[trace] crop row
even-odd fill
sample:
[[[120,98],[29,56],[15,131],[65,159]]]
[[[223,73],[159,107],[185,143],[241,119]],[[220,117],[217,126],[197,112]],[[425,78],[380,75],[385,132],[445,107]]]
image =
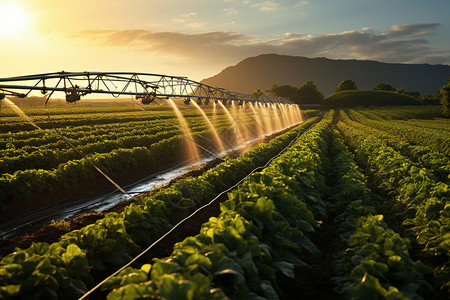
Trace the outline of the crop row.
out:
[[[65,167],[59,165],[69,161],[80,158],[79,153],[68,146],[65,142],[52,132],[42,132],[42,137],[29,138],[24,140],[17,139],[14,134],[1,142],[9,149],[0,150],[0,174],[7,173],[13,175],[18,170],[39,169],[50,170],[59,167]],[[165,124],[149,127],[141,127],[147,125],[137,124],[137,128],[131,124],[117,126],[109,132],[102,135],[95,132],[90,132],[88,127],[81,132],[76,128],[76,134],[73,134],[74,128],[67,129],[62,131],[63,136],[72,144],[76,146],[78,151],[85,155],[110,152],[116,149],[131,149],[135,147],[145,147],[149,148],[154,144],[163,140],[180,134],[179,125],[172,126]],[[192,132],[197,133],[201,138],[200,132],[208,129],[203,120],[196,118],[195,123],[191,124],[191,128]],[[219,120],[219,122],[215,122],[215,128],[219,131],[227,129],[231,126],[228,120]],[[247,117],[244,121],[248,124],[252,123],[253,119]]]
[[[150,162],[156,162],[163,154],[171,153],[178,147],[180,142],[183,140],[182,136],[176,135],[151,145],[150,149],[143,147],[136,147],[129,149],[116,149],[110,152],[89,155],[85,158],[73,160],[61,164],[56,168],[51,170],[35,169],[29,169],[16,171],[12,174],[3,174],[0,180],[0,189],[2,192],[0,200],[5,201],[15,199],[30,199],[32,194],[36,192],[49,192],[59,187],[68,187],[72,185],[77,185],[79,180],[89,180],[100,176],[90,162],[94,163],[95,165],[108,174],[115,174],[124,169],[136,166],[145,161]]]
[[[412,125],[411,122],[404,121],[388,120],[390,121],[376,119],[376,117],[372,111],[362,110],[361,112],[366,117],[360,117],[360,115],[355,115],[356,121],[375,128],[406,138],[409,142],[414,144],[428,146],[446,155],[450,155],[450,138],[447,131],[444,128],[449,125],[448,121],[446,125],[443,123],[443,128],[437,129],[425,128]]]
[[[328,150],[330,115],[307,134],[302,135],[295,145],[262,172],[253,175],[229,195],[230,200],[222,204],[220,216],[203,225],[201,233],[176,245],[172,256],[167,259],[157,260],[153,265],[145,264],[139,269],[128,268],[105,284],[104,290],[115,289],[109,294],[110,299],[157,297],[180,299],[189,298],[221,299],[225,297],[252,299],[257,298],[275,299],[282,293],[276,284],[281,278],[294,276],[294,268],[308,268],[303,258],[321,254],[308,238],[326,214],[323,196],[329,162],[327,154],[334,151],[334,165],[337,171],[338,183],[333,200],[338,208],[347,207],[335,220],[339,227],[341,249],[336,257],[337,289],[348,298],[364,298],[377,296],[384,298],[420,298],[418,294],[426,294],[430,288],[423,275],[431,270],[419,262],[412,261],[408,253],[409,241],[388,228],[381,215],[376,214],[377,203],[371,199],[364,177],[343,143],[337,138],[333,139],[332,148]],[[61,249],[53,245],[38,244],[30,253],[55,251],[70,259],[79,272],[67,267],[57,269],[62,263],[52,256],[53,265],[40,266],[49,268],[54,276],[46,276],[39,284],[51,286],[50,291],[37,289],[19,284],[9,285],[4,289],[4,293],[29,296],[55,297],[59,296],[72,297],[81,295],[92,278],[86,276],[85,256],[101,278],[104,269],[123,259],[121,255],[132,247],[131,239],[122,232],[136,232],[130,236],[142,239],[144,245],[152,241],[144,236],[156,227],[167,223],[145,217],[139,213],[129,217],[139,223],[139,228],[123,226],[114,227],[112,223],[102,224],[104,229],[120,231],[120,243],[110,232],[107,250],[99,251],[99,246],[94,244],[103,238],[86,231],[70,236],[75,243]],[[168,215],[167,211],[162,210],[163,203],[173,203],[177,196],[166,191],[161,196],[162,203],[152,207],[151,211]],[[192,185],[183,189],[191,197],[185,203],[202,196],[202,191],[208,192],[207,185],[199,186]],[[89,253],[108,256],[111,247],[120,251],[108,259],[91,260]],[[171,209],[181,209],[180,200]],[[17,260],[32,260],[22,254]],[[86,245],[93,247],[86,253],[81,249],[87,249]],[[67,276],[64,280],[59,278],[58,273]],[[79,240],[84,240],[85,244],[80,248]]]
[[[423,119],[411,119],[407,120],[395,120],[395,122],[401,125],[401,124],[405,124],[408,126],[421,128],[426,129],[443,131],[448,133],[449,131],[450,133],[450,127],[449,129],[450,122],[446,119],[435,119],[431,120]]]
[[[442,118],[442,108],[439,106],[397,106],[393,109],[390,105],[386,107],[369,108],[359,109],[359,110],[370,114],[372,119],[381,120],[400,120],[421,119],[425,120],[427,119]]]
[[[373,127],[368,126],[358,122],[350,120],[348,116],[341,111],[340,116],[341,120],[348,125],[365,131],[381,139],[385,140],[388,145],[392,147],[403,155],[409,157],[412,161],[421,165],[428,169],[442,181],[446,182],[449,178],[450,172],[450,159],[445,155],[432,149],[432,148],[424,146],[410,144],[407,140],[400,136],[389,133]],[[351,110],[351,116],[361,119],[360,112]]]
[[[161,120],[134,122],[120,124],[92,126],[88,126],[70,127],[59,130],[64,136],[78,145],[100,141],[106,139],[114,139],[133,134],[151,133],[155,133],[164,128],[179,129],[180,125],[176,119],[171,119],[167,120]],[[10,148],[17,149],[29,146],[40,147],[44,147],[49,149],[60,148],[58,136],[50,129],[40,131],[28,131],[30,134],[23,134],[27,132],[2,134],[2,139],[0,146],[3,150]],[[199,127],[207,128],[207,126],[201,117],[196,117],[187,119],[189,125],[194,128]],[[214,124],[221,125],[225,123],[230,123],[223,116]]]
[[[163,112],[148,114],[143,114],[138,112],[134,114],[124,114],[110,115],[98,114],[94,115],[90,114],[86,115],[70,115],[70,118],[66,115],[56,116],[51,116],[51,121],[45,116],[38,117],[33,117],[33,120],[42,128],[51,128],[55,127],[57,128],[71,126],[98,125],[139,121],[144,121],[162,119],[173,118],[173,112]],[[5,119],[5,122],[0,125],[0,132],[9,132],[34,130],[34,127],[20,117],[16,117]]]
[[[61,164],[70,160],[79,159],[81,154],[71,148],[61,139],[55,135],[51,138],[58,141],[41,146],[27,146],[23,148],[17,149],[0,150],[4,155],[0,160],[0,174],[8,173],[12,174],[18,170],[37,169],[49,170],[57,167]],[[133,130],[128,130],[124,126],[120,133],[97,136],[90,134],[78,139],[64,137],[84,155],[109,152],[118,149],[131,149],[135,147],[144,147],[149,148],[154,144],[163,140],[181,134],[180,130],[177,127],[159,126],[147,131],[150,133],[140,132],[139,134]],[[193,134],[207,131],[207,126],[200,124],[192,127]],[[221,131],[229,128],[230,124],[224,124],[216,126],[216,130]]]
[[[136,166],[145,162],[155,164],[158,159],[177,150],[183,138],[179,133],[179,128],[174,126],[173,130],[163,125],[146,129],[150,134],[136,134],[136,127],[142,128],[142,124],[135,123],[129,125],[117,125],[119,129],[114,132],[103,135],[88,134],[75,128],[64,129],[63,133],[71,144],[76,146],[77,150],[68,147],[64,141],[58,139],[57,135],[45,135],[41,137],[22,140],[14,140],[15,133],[9,139],[15,142],[12,148],[2,151],[4,155],[0,160],[0,191],[0,203],[9,199],[19,199],[30,198],[33,192],[48,192],[60,187],[67,187],[77,183],[81,180],[88,180],[99,176],[91,165],[91,161],[111,176],[126,168]],[[208,128],[200,117],[190,118],[191,128],[198,143],[203,145],[210,142],[210,133]],[[223,131],[230,128],[231,124],[223,116],[219,116],[215,121],[216,130]],[[239,120],[250,125],[254,119],[252,115],[240,113]],[[81,159],[79,152],[86,157]],[[76,131],[75,137],[70,133]],[[15,145],[24,147],[17,149]],[[4,143],[8,143],[7,139]]]
[[[106,282],[104,290],[113,290],[107,298],[111,299],[167,298],[172,299],[251,299],[277,299],[281,293],[277,281],[284,277],[293,278],[295,268],[308,269],[305,257],[320,256],[320,252],[308,237],[319,225],[318,220],[325,217],[325,209],[321,194],[325,187],[325,177],[328,125],[332,119],[331,115],[319,123],[310,131],[301,136],[287,151],[271,163],[266,169],[249,177],[235,190],[228,194],[229,200],[221,204],[221,214],[203,225],[199,234],[176,244],[170,257],[158,260],[153,264],[143,264],[140,269],[128,268]]]
[[[16,159],[3,158],[0,164],[4,168],[19,169],[11,174],[5,172],[0,178],[0,202],[16,199],[30,199],[34,192],[50,192],[60,187],[66,187],[77,185],[79,181],[95,179],[101,175],[93,168],[92,163],[111,176],[128,168],[146,164],[150,166],[155,166],[159,159],[175,153],[185,139],[175,131],[166,131],[159,134],[147,136],[132,136],[112,141],[105,141],[78,147],[76,148],[84,154],[89,153],[83,158],[78,158],[79,154],[74,150],[62,151],[41,149],[35,156],[25,154]],[[200,138],[210,134],[210,130],[196,131],[193,135],[199,144],[209,143],[209,139],[204,140]],[[47,169],[35,169],[48,161]]]
[[[125,169],[146,163],[149,165],[157,163],[158,159],[176,152],[183,140],[177,129],[173,131],[162,131],[156,134],[150,135],[128,136],[127,128],[121,128],[125,136],[115,139],[89,143],[80,146],[84,141],[74,141],[77,151],[73,149],[60,150],[43,147],[29,154],[25,152],[18,156],[0,158],[0,169],[3,173],[0,179],[0,202],[16,199],[30,198],[34,192],[48,192],[60,187],[67,187],[77,183],[81,180],[89,180],[100,176],[92,166],[91,162],[111,176]],[[204,145],[210,141],[210,132],[202,122],[197,126],[193,126],[192,130],[198,143]],[[229,129],[229,122],[217,127],[218,132]],[[80,158],[78,151],[82,152],[86,158]],[[59,144],[65,144],[61,140]]]
[[[54,114],[50,113],[51,122],[46,114],[44,115],[40,113],[30,115],[33,120],[42,128],[46,128],[91,125],[95,125],[130,122],[137,121],[145,121],[163,119],[170,119],[175,117],[174,112],[169,108],[147,110],[143,111],[136,107],[134,110],[120,111],[108,113],[101,112],[101,108],[97,107],[95,109],[87,107],[82,110],[84,112],[77,114],[71,113],[72,107],[66,109],[60,113]],[[27,121],[17,115],[16,117],[2,117],[3,121],[0,125],[0,132],[17,131],[21,130],[25,131],[35,129]],[[187,118],[200,116],[199,112],[194,109],[183,110],[183,115]],[[217,114],[223,114],[222,110],[217,110]]]
[[[106,114],[129,113],[134,113],[137,111],[143,111],[138,107],[137,109],[136,105],[123,103],[99,104],[83,103],[59,105],[55,106],[50,101],[46,111],[42,106],[37,105],[29,106],[17,104],[24,112],[26,114],[30,116],[47,116],[47,114],[54,115],[74,115],[97,114]],[[8,109],[8,106],[3,106],[2,111],[2,116],[9,117],[16,117],[17,115],[12,109]],[[163,106],[155,106],[153,105],[147,113],[167,110],[167,107]]]
[[[249,152],[236,159],[229,159],[196,178],[187,178],[179,181],[168,188],[161,190],[151,197],[142,199],[143,205],[131,204],[121,214],[110,213],[96,223],[62,236],[59,242],[51,244],[39,243],[25,250],[18,250],[0,261],[0,292],[2,296],[41,297],[54,298],[59,297],[72,298],[85,292],[95,279],[101,278],[125,263],[143,247],[155,240],[174,224],[185,217],[189,211],[209,200],[223,190],[231,186],[256,167],[262,165],[287,145],[299,132],[311,126],[318,118],[314,118],[265,144],[260,144]]]
[[[35,191],[50,190],[58,184],[68,184],[76,182],[80,179],[91,179],[96,177],[96,173],[85,158],[80,159],[78,153],[73,149],[63,150],[40,149],[30,154],[24,152],[21,156],[1,158],[0,164],[4,173],[0,179],[0,185],[7,194],[16,198]],[[101,164],[101,168],[105,168],[108,173],[119,170],[124,167],[137,164],[145,159],[156,159],[163,153],[168,153],[175,148],[181,139],[177,132],[169,131],[154,135],[123,138],[113,141],[104,141],[96,143],[91,143],[84,146],[77,146],[80,152],[87,154],[87,158],[97,164]],[[136,144],[141,144],[147,147],[135,147]]]
[[[432,295],[431,286],[425,279],[426,275],[432,272],[431,268],[427,267],[422,263],[413,261],[409,254],[410,241],[391,230],[383,220],[383,215],[377,213],[380,203],[374,199],[372,192],[367,188],[366,179],[360,168],[356,164],[353,156],[349,151],[338,134],[333,139],[331,151],[335,153],[334,164],[338,180],[336,184],[337,188],[334,192],[333,205],[340,213],[335,217],[334,222],[337,226],[338,237],[336,246],[338,250],[334,260],[336,275],[334,279],[337,291],[347,299],[420,299],[419,294],[426,295]]]
[[[439,268],[436,272],[437,279],[444,285],[448,285],[444,278],[449,276],[450,270],[449,260],[450,256],[450,205],[449,201],[450,191],[447,183],[441,181],[428,169],[419,163],[415,163],[390,146],[385,139],[381,139],[365,130],[348,126],[343,122],[339,122],[338,127],[346,141],[355,152],[358,161],[370,170],[370,175],[376,180],[381,190],[386,194],[392,195],[396,200],[406,208],[403,214],[403,224],[412,230],[414,238],[423,249],[423,255],[438,261]]]
[[[71,107],[56,114],[50,113],[51,122],[48,116],[41,113],[31,114],[30,116],[41,128],[50,129],[54,127],[59,128],[85,126],[101,126],[114,124],[163,120],[170,120],[176,117],[171,108],[165,107],[158,109],[153,108],[150,110],[131,109],[122,111],[117,111],[102,113],[102,107],[97,107],[93,108],[85,107],[80,114],[72,114]],[[0,133],[12,132],[25,135],[29,132],[34,132],[34,127],[21,117],[17,116],[13,117],[4,116],[3,110],[1,113],[3,123],[0,126]],[[204,110],[205,114],[211,119],[215,117],[225,117],[225,112],[221,107],[214,110],[210,108]],[[182,112],[184,117],[188,119],[202,117],[197,109],[183,109]],[[237,108],[241,114],[254,114],[251,110],[247,109]],[[317,111],[311,110],[308,112],[317,113]],[[278,111],[279,115],[282,112]]]
[[[58,130],[68,138],[74,139],[78,139],[88,135],[100,135],[100,136],[113,133],[121,133],[124,127],[128,127],[133,131],[143,131],[147,133],[149,129],[152,131],[154,127],[160,127],[169,124],[174,127],[177,127],[176,119],[169,119],[165,120],[157,120],[147,121],[129,122],[125,124],[112,124],[92,126],[85,125],[81,126],[62,128]],[[10,133],[12,132],[6,133],[0,135],[2,137],[3,143],[1,144],[2,148],[6,148],[4,143],[11,143],[16,148],[18,148],[29,145],[34,145],[39,146],[44,145],[50,142],[54,142],[54,140],[48,140],[49,136],[53,133],[51,130],[44,130],[42,131],[36,130],[34,131],[25,131]]]
[[[305,134],[281,156],[275,160],[264,170],[251,176],[235,190],[228,194],[229,200],[221,205],[221,214],[203,225],[199,234],[175,245],[172,255],[168,258],[156,260],[154,264],[144,264],[138,269],[129,267],[105,283],[102,290],[111,290],[108,299],[172,298],[177,299],[277,299],[283,295],[277,283],[285,277],[293,278],[295,269],[307,271],[309,267],[305,259],[313,257],[320,259],[320,251],[309,238],[319,226],[319,221],[327,217],[326,204],[323,200],[329,162],[327,152],[336,152],[334,164],[338,168],[337,175],[339,179],[337,193],[334,198],[334,205],[347,208],[335,220],[341,233],[338,242],[341,249],[336,257],[337,290],[347,298],[357,299],[371,297],[409,297],[420,299],[418,292],[429,292],[430,286],[423,276],[430,270],[419,262],[413,262],[408,253],[409,241],[387,227],[380,215],[375,215],[374,203],[369,197],[370,192],[365,185],[364,176],[357,167],[351,155],[340,139],[335,138],[329,151],[330,124],[333,117],[331,114],[309,132]]]

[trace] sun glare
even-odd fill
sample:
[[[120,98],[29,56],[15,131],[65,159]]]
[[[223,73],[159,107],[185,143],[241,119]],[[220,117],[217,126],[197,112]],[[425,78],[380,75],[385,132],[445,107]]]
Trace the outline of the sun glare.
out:
[[[5,3],[0,5],[0,38],[15,38],[19,37],[28,29],[29,25],[29,17],[26,11],[20,6],[14,3]]]

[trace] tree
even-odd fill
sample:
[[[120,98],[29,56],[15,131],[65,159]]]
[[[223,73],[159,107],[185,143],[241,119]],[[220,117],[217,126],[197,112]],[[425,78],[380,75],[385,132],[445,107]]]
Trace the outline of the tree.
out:
[[[398,88],[394,91],[397,93],[401,94],[405,94],[406,92],[404,88]]]
[[[264,94],[263,93],[260,88],[258,88],[254,90],[251,94],[252,96],[256,97],[260,97]]]
[[[338,87],[335,91],[336,92],[348,90],[358,90],[356,83],[352,80],[345,80],[341,82]]]
[[[381,83],[379,84],[373,88],[373,90],[390,91],[395,92],[396,90],[392,85],[384,83]]]
[[[317,86],[314,82],[315,81],[306,81],[308,82],[304,82],[298,90],[298,101],[294,102],[305,104],[320,104],[323,99],[323,95],[319,90]]]
[[[440,98],[435,98],[434,96],[430,95],[426,95],[419,97],[419,99],[418,100],[422,102],[425,105],[439,105],[440,103]]]
[[[416,91],[410,92],[411,91],[406,91],[405,94],[415,98],[419,98],[420,96],[420,92]]]
[[[397,93],[412,96],[410,97],[419,98],[420,96],[420,92],[415,91],[415,92],[406,91],[404,88],[398,88],[394,91]]]
[[[276,96],[289,98],[293,101],[295,102],[298,97],[298,90],[295,86],[289,85],[283,85],[273,84],[271,88],[270,89],[265,92],[267,92]]]
[[[448,118],[450,117],[450,78],[448,78],[446,79],[448,83],[446,86],[442,87],[440,91],[441,95],[441,103],[443,107],[443,115]]]

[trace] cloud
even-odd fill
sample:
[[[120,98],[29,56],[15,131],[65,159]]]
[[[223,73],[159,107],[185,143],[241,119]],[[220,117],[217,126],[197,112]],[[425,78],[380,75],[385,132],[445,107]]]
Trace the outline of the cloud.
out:
[[[309,1],[300,1],[293,7],[303,7],[307,5],[309,5]]]
[[[176,23],[183,23],[190,22],[194,16],[195,17],[198,14],[194,12],[190,12],[190,13],[181,14],[178,18],[174,18],[172,21]]]
[[[256,7],[260,9],[262,11],[270,11],[277,10],[281,7],[280,6],[278,3],[270,1],[265,1],[261,3],[252,4],[252,7]]]
[[[415,36],[415,37],[419,36],[428,35],[429,34],[438,27],[441,25],[438,23],[431,23],[429,24],[409,24],[397,25],[391,26],[389,34],[393,37],[400,37]]]
[[[195,29],[198,29],[203,27],[207,24],[204,22],[196,22],[192,20],[198,15],[196,12],[191,12],[189,13],[181,14],[179,17],[172,19],[172,22],[181,24],[185,24],[185,26]]]
[[[285,40],[296,39],[301,37],[302,35],[298,33],[286,33],[283,35],[284,39]]]
[[[89,44],[99,46],[128,47],[136,50],[154,52],[186,59],[192,62],[216,63],[226,65],[251,56],[268,53],[313,57],[323,56],[328,58],[378,60],[384,62],[413,63],[431,63],[450,64],[450,50],[434,50],[426,39],[440,24],[425,24],[396,25],[384,32],[379,32],[369,28],[330,34],[312,35],[305,35],[298,33],[288,33],[269,40],[262,40],[260,36],[249,35],[234,32],[220,31],[188,34],[172,32],[155,32],[147,30],[88,30],[80,32],[76,37],[86,40]]]
[[[250,35],[221,31],[189,34],[173,32],[155,32],[147,30],[85,30],[76,35],[76,37],[86,39],[91,45],[102,46],[114,46],[131,47],[135,49],[167,52],[171,52],[176,54],[183,53],[189,53],[189,49],[195,49],[195,51],[208,48],[217,47],[217,48],[235,45],[242,45],[255,38]]]
[[[234,15],[238,14],[238,12],[235,8],[231,7],[233,8],[227,8],[223,9],[223,12],[229,15]]]
[[[194,29],[199,29],[204,27],[208,24],[205,22],[191,22],[193,23],[188,23],[187,26]]]

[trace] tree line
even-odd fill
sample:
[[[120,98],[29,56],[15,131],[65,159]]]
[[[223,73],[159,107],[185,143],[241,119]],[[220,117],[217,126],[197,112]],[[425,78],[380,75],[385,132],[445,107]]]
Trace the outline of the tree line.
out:
[[[293,102],[299,104],[321,104],[324,98],[324,96],[313,80],[301,83],[303,84],[299,87],[287,84],[283,85],[273,84],[271,88],[264,92],[276,96],[289,98]],[[433,95],[429,95],[421,96],[419,92],[413,91],[407,91],[402,88],[396,88],[389,84],[385,83],[379,83],[371,90],[376,91],[388,91],[413,97],[425,104],[442,104],[444,117],[450,117],[450,78],[447,78],[448,84],[443,87]],[[357,84],[352,80],[348,79],[341,82],[336,89],[334,93],[352,90],[358,90]],[[264,93],[259,87],[253,91],[252,95],[258,97],[264,94]]]

